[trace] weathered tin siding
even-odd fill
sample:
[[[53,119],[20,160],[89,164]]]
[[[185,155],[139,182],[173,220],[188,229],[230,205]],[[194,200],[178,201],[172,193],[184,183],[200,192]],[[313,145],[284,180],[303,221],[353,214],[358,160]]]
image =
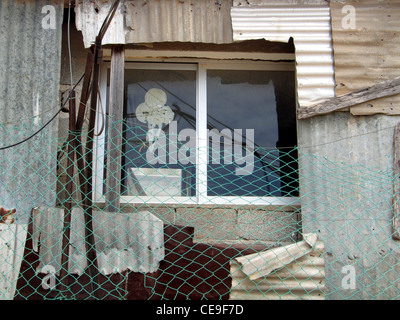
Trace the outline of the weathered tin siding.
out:
[[[112,23],[103,40],[103,44],[117,43],[122,44],[137,43],[170,42],[178,41],[183,42],[226,43],[232,42],[232,30],[230,12],[232,1],[194,0],[183,1],[173,0],[129,0],[121,3]],[[85,1],[79,0],[76,5],[77,28],[83,32],[85,47],[89,47],[94,40],[102,23],[108,12],[112,2],[107,0]]]
[[[335,54],[335,65],[336,95],[340,95],[368,87],[383,81],[390,80],[400,76],[400,1],[396,0],[386,1],[369,0],[359,1],[339,1],[330,1],[332,20],[332,29],[333,46]],[[393,114],[400,114],[400,95],[390,97],[369,102],[349,109],[354,114],[374,114],[378,113]]]
[[[0,147],[3,148],[21,141],[37,131],[59,110],[59,96],[61,41],[61,28],[63,17],[63,2],[55,0],[20,1],[4,0],[0,2],[0,76]],[[53,121],[49,126],[29,141],[12,148],[0,150],[0,193],[1,205],[7,208],[17,208],[17,219],[18,223],[27,223],[32,207],[42,204],[54,203],[55,197],[56,163],[55,163],[57,128],[57,122]],[[53,13],[55,25],[50,28],[43,28],[42,21],[46,24],[48,15]],[[49,4],[53,9],[51,13],[43,7]]]
[[[236,0],[231,11],[233,34],[234,40],[240,40],[264,38],[271,41],[279,41],[286,42],[293,36],[296,52],[298,91],[298,98],[300,106],[307,106],[320,99],[334,97],[334,82],[333,59],[331,41],[330,14],[329,6],[325,3],[317,5],[293,5],[286,1],[279,2],[275,1],[257,1],[254,5],[252,0],[249,5],[244,5]]]
[[[352,107],[350,112],[339,112],[298,121],[298,132],[301,205],[303,232],[317,232],[325,246],[325,299],[398,299],[399,246],[391,237],[392,203],[393,189],[391,176],[393,153],[393,127],[400,121],[400,117],[383,115],[355,116],[358,111],[368,114],[380,112],[397,115],[398,97],[391,97],[371,102],[372,106]],[[334,63],[336,83],[332,82],[330,95],[338,95],[366,87],[398,76],[399,61],[398,46],[399,14],[398,1],[330,1],[332,23],[333,55],[330,64]],[[302,106],[314,100],[302,92],[302,78],[306,73],[313,81],[311,86],[316,93],[327,86],[321,75],[326,69],[319,68],[322,40],[317,38],[302,50],[300,44],[296,44],[296,30],[293,21],[279,28],[276,22],[282,19],[277,8],[273,15],[269,12],[263,13],[262,8],[277,2],[264,0],[250,0],[248,4],[232,9],[234,39],[263,36],[268,39],[268,29],[270,37],[293,34],[296,47],[296,58],[298,62],[299,99]],[[354,266],[357,282],[356,290],[346,289],[342,284],[343,277],[342,268],[349,265]],[[341,10],[346,4],[355,6],[356,30],[343,29],[342,20],[348,13]],[[304,5],[305,1],[287,1],[282,11],[283,15],[296,11],[299,5]],[[304,19],[303,26],[308,26],[310,37],[316,33],[310,28],[313,20],[311,16],[308,24]],[[311,59],[303,65],[302,55]],[[321,4],[327,11],[328,2]],[[332,41],[330,34],[325,44]],[[319,98],[329,98],[328,94]],[[366,107],[374,110],[366,112]],[[304,10],[309,14],[313,10]],[[238,6],[240,1],[234,1]]]

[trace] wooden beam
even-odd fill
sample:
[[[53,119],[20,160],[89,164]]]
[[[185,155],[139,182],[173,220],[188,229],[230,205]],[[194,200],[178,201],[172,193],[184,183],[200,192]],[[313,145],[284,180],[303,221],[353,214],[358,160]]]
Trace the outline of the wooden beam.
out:
[[[393,216],[392,223],[393,229],[392,238],[395,240],[400,240],[400,122],[395,126],[394,133],[394,154],[393,165],[394,183],[393,206]]]
[[[71,215],[73,204],[72,205],[73,197],[73,192],[75,169],[74,165],[75,159],[75,153],[73,148],[74,144],[74,134],[76,127],[76,114],[75,93],[73,90],[70,95],[69,106],[69,127],[68,144],[67,172],[66,195],[67,200],[64,209],[64,219],[62,243],[61,269],[60,272],[60,293],[64,295],[68,286],[68,277],[67,277],[69,270],[68,266],[69,260],[70,237],[71,231]]]
[[[376,99],[389,96],[395,95],[400,93],[400,77],[395,78],[395,79],[377,84],[370,87],[366,88],[353,92],[337,97],[332,98],[312,106],[304,107],[300,107],[298,111],[298,119],[303,119],[318,115],[325,114],[362,103],[370,101]]]
[[[124,71],[125,55],[123,46],[114,46],[112,50],[110,77],[110,94],[109,103],[108,130],[107,155],[106,178],[106,206],[105,210],[111,212],[115,212],[119,211],[120,203],[121,190],[120,186],[121,182],[121,168],[122,146],[122,132],[123,128],[122,121],[123,117],[124,95]]]
[[[99,66],[102,61],[101,40],[97,35],[95,45],[90,49],[93,49],[93,66],[91,86],[91,93],[88,132],[84,155],[86,163],[84,173],[86,179],[85,184],[83,187],[85,198],[83,198],[85,226],[85,244],[87,255],[89,277],[94,280],[90,282],[92,294],[97,298],[99,294],[98,290],[99,286],[98,278],[99,272],[97,258],[97,253],[95,249],[95,243],[93,223],[93,159],[94,134],[97,111],[97,96],[99,76]]]

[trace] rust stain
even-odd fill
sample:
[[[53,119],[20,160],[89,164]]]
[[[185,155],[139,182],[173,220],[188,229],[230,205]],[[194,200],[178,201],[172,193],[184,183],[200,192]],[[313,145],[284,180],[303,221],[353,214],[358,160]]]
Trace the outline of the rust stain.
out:
[[[8,210],[2,207],[0,207],[0,223],[5,224],[11,224],[15,222],[15,217],[16,209],[14,209]]]

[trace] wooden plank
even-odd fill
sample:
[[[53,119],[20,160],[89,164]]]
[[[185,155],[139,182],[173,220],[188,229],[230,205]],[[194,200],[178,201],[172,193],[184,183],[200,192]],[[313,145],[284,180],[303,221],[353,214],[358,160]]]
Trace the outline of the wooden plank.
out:
[[[125,55],[123,46],[114,46],[112,50],[110,77],[110,91],[109,106],[108,129],[107,158],[108,156],[106,171],[106,206],[105,210],[111,212],[119,212],[120,202],[121,167],[122,145],[122,132],[123,128],[122,124],[124,100],[124,71]]]
[[[298,111],[298,119],[303,119],[318,115],[325,114],[345,108],[366,102],[383,97],[392,96],[400,93],[400,76],[392,80],[383,82],[361,90],[356,91],[337,97],[327,100],[312,106],[300,107]]]
[[[94,53],[93,62],[93,67],[91,87],[91,95],[88,132],[84,155],[86,164],[84,172],[86,180],[83,189],[83,193],[85,196],[83,204],[85,209],[84,213],[85,219],[85,241],[87,256],[89,273],[93,280],[91,283],[91,291],[97,299],[99,293],[97,290],[99,285],[98,281],[99,269],[98,271],[97,254],[94,245],[95,242],[93,228],[93,183],[93,154],[94,136],[95,122],[97,110],[97,96],[99,76],[99,66],[102,61],[101,40],[98,36],[96,42],[92,49]]]
[[[392,221],[393,231],[392,238],[395,240],[400,240],[400,122],[395,126],[394,133],[394,154],[393,165],[394,183],[393,206],[393,217]]]
[[[60,286],[60,290],[63,295],[68,286],[68,277],[67,279],[69,256],[70,239],[71,229],[71,215],[74,185],[74,177],[75,169],[74,165],[75,159],[74,144],[74,133],[76,129],[76,115],[75,92],[72,90],[69,102],[69,131],[68,142],[67,175],[66,192],[67,190],[67,200],[64,207],[64,224],[62,242],[62,250],[61,265],[60,278],[61,282]]]
[[[73,140],[73,144],[76,151],[76,160],[78,167],[79,184],[80,184],[79,188],[81,195],[82,200],[84,200],[86,192],[87,180],[85,176],[85,170],[86,166],[85,159],[82,155],[84,155],[82,137],[82,130],[86,112],[87,112],[87,105],[90,95],[91,79],[94,66],[94,54],[93,49],[89,50],[88,51],[85,70],[84,80],[81,93],[79,108],[75,126],[75,139]]]

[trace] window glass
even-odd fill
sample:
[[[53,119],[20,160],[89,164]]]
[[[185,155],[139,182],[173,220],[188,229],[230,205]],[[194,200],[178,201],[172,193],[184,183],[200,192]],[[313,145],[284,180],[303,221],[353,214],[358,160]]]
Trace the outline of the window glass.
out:
[[[197,195],[196,183],[207,184],[207,196],[232,196],[275,197],[298,196],[297,153],[295,79],[294,71],[240,70],[207,70],[206,85],[207,91],[197,93],[196,72],[193,66],[179,65],[174,66],[154,63],[153,65],[140,65],[125,70],[123,131],[122,180],[121,184],[122,196],[151,196],[154,200],[183,196],[192,197]],[[207,112],[207,136],[196,137],[196,122],[196,95],[206,98],[207,108],[198,112]],[[196,178],[196,138],[206,139],[208,143],[207,173],[199,172]],[[104,160],[107,167],[107,152],[104,152]],[[106,135],[105,150],[109,150],[107,139]],[[108,171],[104,169],[103,182]]]
[[[125,74],[125,126],[123,135],[124,140],[123,177],[123,195],[160,196],[172,197],[177,196],[192,196],[196,195],[195,180],[195,139],[196,117],[195,107],[196,95],[196,71],[187,70],[126,69]]]
[[[207,75],[207,118],[209,149],[209,159],[207,177],[207,190],[208,196],[295,196],[297,192],[297,161],[293,149],[296,143],[294,76],[294,72],[269,71],[216,70],[208,70]]]

